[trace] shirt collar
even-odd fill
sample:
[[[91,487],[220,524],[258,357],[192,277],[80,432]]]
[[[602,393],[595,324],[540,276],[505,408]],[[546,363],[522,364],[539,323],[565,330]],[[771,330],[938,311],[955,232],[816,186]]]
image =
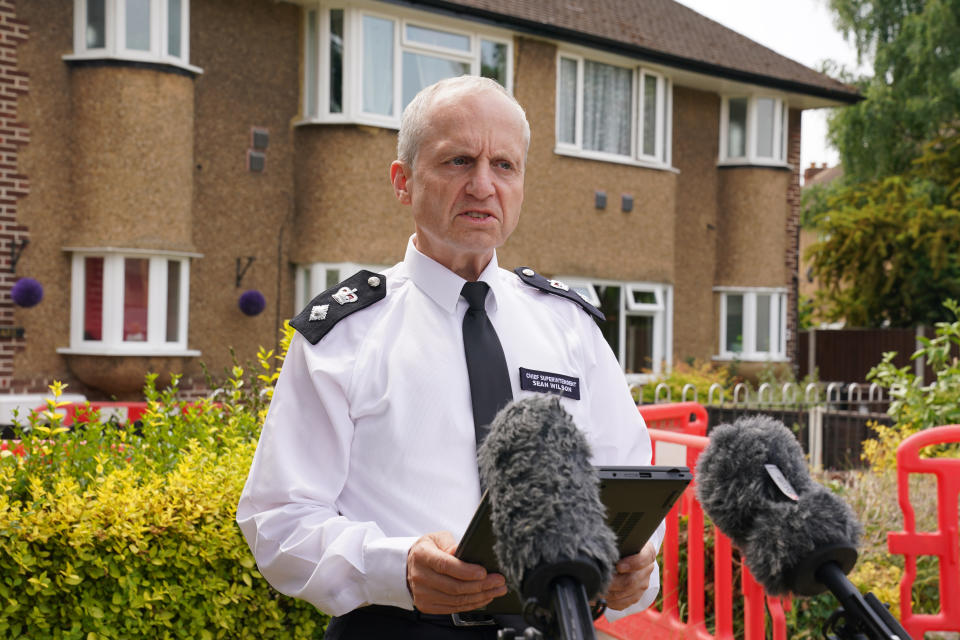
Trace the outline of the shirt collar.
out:
[[[466,280],[423,253],[416,248],[413,241],[415,236],[410,236],[403,261],[414,284],[443,309],[449,313],[454,313],[460,300],[460,292]],[[487,282],[492,292],[487,307],[490,312],[497,308],[497,291],[500,287],[499,270],[496,250],[492,258],[481,274],[479,280]]]

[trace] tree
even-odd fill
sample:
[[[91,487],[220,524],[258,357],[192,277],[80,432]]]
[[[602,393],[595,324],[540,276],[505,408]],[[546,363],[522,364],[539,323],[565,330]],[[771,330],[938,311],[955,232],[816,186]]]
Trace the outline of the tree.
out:
[[[807,250],[814,273],[823,285],[817,297],[821,315],[830,320],[844,320],[852,326],[914,326],[950,319],[942,301],[960,298],[960,133],[955,129],[925,145],[921,156],[913,161],[906,172],[875,180],[845,185],[827,197],[826,211],[815,220],[821,239]]]
[[[865,99],[857,104],[834,112],[829,121],[829,140],[838,149],[848,180],[856,182],[880,178],[908,171],[912,160],[920,155],[924,143],[943,133],[943,125],[960,121],[960,0],[829,0],[836,24],[845,37],[854,39],[860,61],[872,58],[873,76],[853,81]]]

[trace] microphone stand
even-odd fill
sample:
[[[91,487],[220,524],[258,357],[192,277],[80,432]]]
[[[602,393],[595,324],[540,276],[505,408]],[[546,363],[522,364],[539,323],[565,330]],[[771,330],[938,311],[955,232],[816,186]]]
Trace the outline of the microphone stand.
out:
[[[836,562],[831,561],[823,564],[816,571],[816,578],[832,592],[841,603],[842,608],[836,611],[824,625],[824,637],[828,640],[912,640],[907,632],[872,592],[863,596],[847,578],[845,573]]]
[[[542,565],[530,571],[524,578],[521,590],[525,599],[524,620],[532,626],[523,633],[523,638],[537,638],[539,630],[547,640],[597,640],[593,622],[604,610],[606,604],[602,604],[596,609],[591,608],[588,593],[597,594],[601,580],[600,570],[595,560],[584,555],[579,558]],[[510,629],[498,636],[505,639],[517,638],[515,630]]]

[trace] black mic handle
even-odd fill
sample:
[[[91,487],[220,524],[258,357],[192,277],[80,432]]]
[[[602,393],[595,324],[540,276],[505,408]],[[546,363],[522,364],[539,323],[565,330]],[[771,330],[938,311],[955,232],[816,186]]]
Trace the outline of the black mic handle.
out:
[[[585,587],[580,581],[568,576],[562,576],[554,581],[551,587],[551,605],[555,618],[556,625],[560,633],[560,640],[597,640],[593,624],[593,618]]]
[[[838,598],[848,622],[852,622],[858,631],[871,640],[912,640],[910,636],[888,611],[883,616],[875,607],[884,608],[872,594],[868,594],[870,600],[864,598],[851,582],[838,564],[832,561],[823,564],[816,570],[816,578],[830,590]]]

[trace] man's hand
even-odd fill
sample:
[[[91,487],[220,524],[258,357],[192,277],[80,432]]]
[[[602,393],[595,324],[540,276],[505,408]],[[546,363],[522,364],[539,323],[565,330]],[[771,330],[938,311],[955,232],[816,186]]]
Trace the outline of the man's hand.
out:
[[[639,553],[623,558],[618,562],[615,568],[615,574],[605,597],[609,608],[616,610],[623,610],[637,602],[649,586],[649,582],[656,560],[656,549],[649,540]]]
[[[436,614],[446,614],[472,610],[486,605],[496,597],[506,594],[507,590],[503,576],[499,574],[489,574],[482,566],[463,562],[453,555],[456,548],[456,543],[451,533],[445,531],[426,534],[416,541],[409,550],[407,560],[407,584],[416,608],[423,613]]]

